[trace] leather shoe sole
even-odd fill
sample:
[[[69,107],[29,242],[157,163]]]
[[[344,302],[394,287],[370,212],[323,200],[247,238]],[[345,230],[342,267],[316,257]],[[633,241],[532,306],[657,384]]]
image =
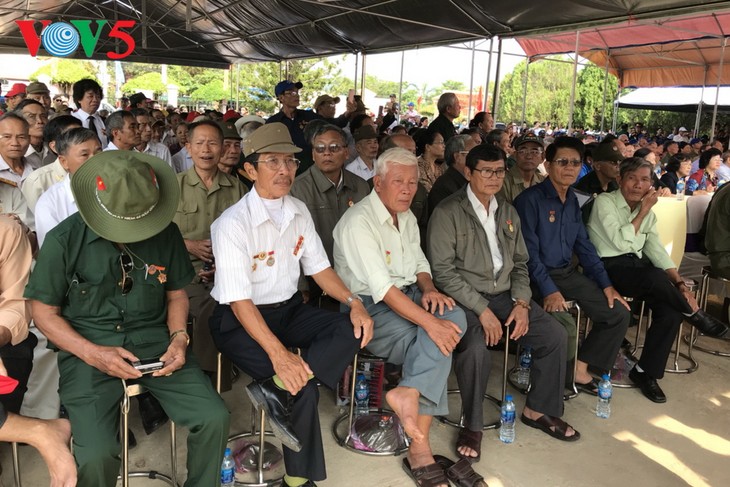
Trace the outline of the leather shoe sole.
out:
[[[246,387],[246,392],[257,410],[263,409],[268,416],[270,425],[274,436],[280,440],[283,445],[296,452],[301,451],[302,447],[301,443],[291,430],[291,425],[283,423],[282,412],[272,413],[270,406],[266,399],[266,395],[259,383],[254,381]]]
[[[635,368],[630,371],[629,376],[630,380],[639,387],[644,396],[653,402],[658,403],[665,403],[667,399],[664,393],[658,384],[656,380],[650,377],[644,372],[638,372]]]

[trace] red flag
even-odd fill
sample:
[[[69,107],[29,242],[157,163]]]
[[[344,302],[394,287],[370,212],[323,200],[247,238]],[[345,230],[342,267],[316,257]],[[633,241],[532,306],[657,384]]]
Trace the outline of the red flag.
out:
[[[477,112],[479,112],[483,111],[483,97],[482,86],[479,86],[478,97],[476,107],[477,105]]]

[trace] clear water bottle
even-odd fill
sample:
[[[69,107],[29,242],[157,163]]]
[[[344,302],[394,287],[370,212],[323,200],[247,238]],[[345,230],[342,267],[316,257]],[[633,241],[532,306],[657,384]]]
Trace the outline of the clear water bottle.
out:
[[[234,487],[235,479],[235,465],[230,448],[226,448],[221,468],[221,487]]]
[[[500,418],[501,424],[499,432],[499,438],[504,443],[512,443],[515,438],[515,406],[511,395],[507,395],[501,409],[501,416]]]
[[[598,417],[606,419],[610,417],[611,411],[611,407],[610,403],[612,395],[612,386],[609,374],[604,374],[601,381],[599,382],[598,391],[598,399],[596,411],[597,418]]]
[[[685,178],[681,178],[677,181],[676,188],[676,196],[677,200],[683,200],[684,198],[686,185]]]
[[[357,380],[355,386],[355,412],[356,416],[367,415],[369,412],[369,383],[364,374],[360,373],[357,376]]]
[[[530,370],[532,362],[532,356],[530,347],[524,347],[522,350],[519,361],[519,365],[517,373],[517,384],[522,387],[527,388],[529,384],[530,380]]]

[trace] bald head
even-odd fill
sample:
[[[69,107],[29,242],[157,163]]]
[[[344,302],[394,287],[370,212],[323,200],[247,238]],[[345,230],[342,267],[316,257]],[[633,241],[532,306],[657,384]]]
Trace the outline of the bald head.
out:
[[[407,150],[414,154],[416,153],[416,144],[413,138],[406,134],[395,134],[390,136],[389,141],[393,147],[399,147]]]

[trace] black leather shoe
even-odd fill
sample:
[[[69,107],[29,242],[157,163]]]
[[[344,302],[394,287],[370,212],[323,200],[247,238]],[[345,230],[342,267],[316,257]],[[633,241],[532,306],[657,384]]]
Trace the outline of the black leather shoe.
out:
[[[287,391],[279,388],[274,382],[273,377],[260,381],[253,381],[246,388],[247,393],[257,410],[263,408],[269,419],[273,434],[287,447],[296,452],[300,451],[302,447],[301,442],[295,434],[290,419],[292,395]]]
[[[138,396],[139,411],[142,421],[143,428],[148,436],[168,421],[168,417],[157,399],[147,392]]]
[[[630,380],[639,387],[643,394],[650,400],[656,403],[666,403],[666,396],[655,379],[651,377],[645,372],[639,372],[635,367],[630,371],[629,376]]]
[[[728,326],[724,323],[700,309],[690,316],[685,318],[685,320],[698,329],[703,334],[712,337],[720,338],[725,337],[728,333]]]
[[[137,445],[137,441],[135,436],[132,430],[128,428],[127,432],[128,438],[128,447],[130,450],[136,447]],[[119,433],[117,433],[117,439],[121,444],[121,438],[119,437]]]

